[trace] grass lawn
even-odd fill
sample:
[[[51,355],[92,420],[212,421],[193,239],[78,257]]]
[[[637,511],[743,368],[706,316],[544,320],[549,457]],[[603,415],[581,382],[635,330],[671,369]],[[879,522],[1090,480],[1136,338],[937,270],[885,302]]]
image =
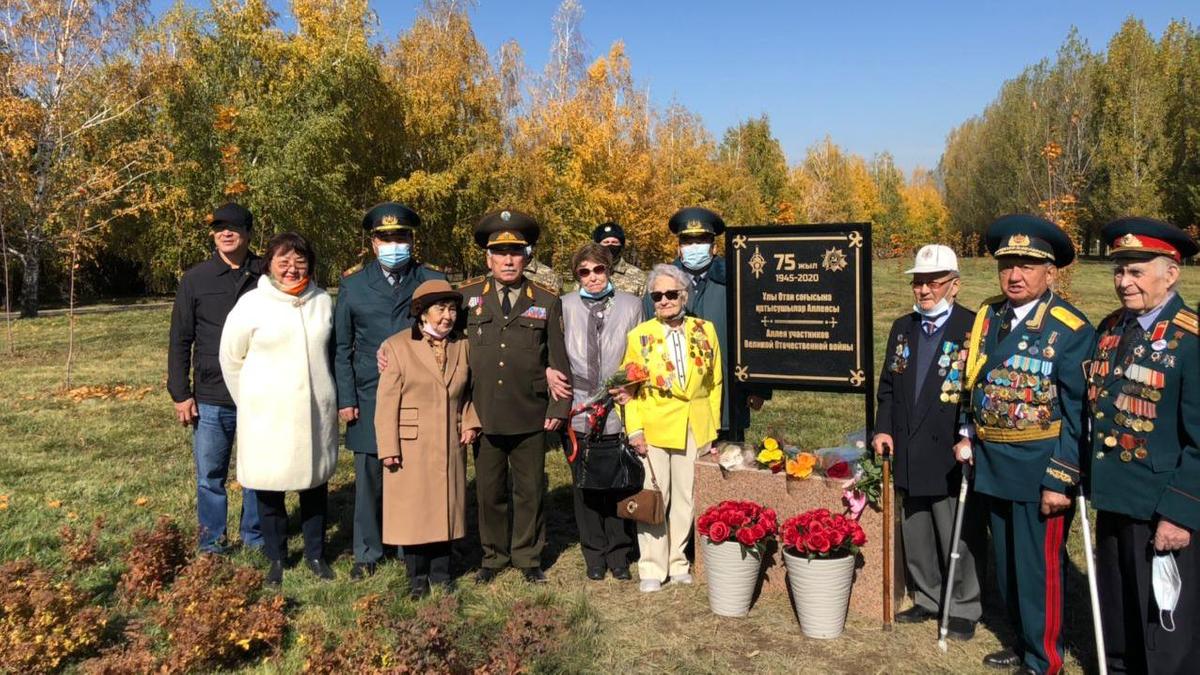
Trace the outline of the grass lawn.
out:
[[[77,575],[75,581],[107,603],[115,597],[115,582],[123,567],[119,556],[133,530],[151,527],[159,514],[168,514],[193,532],[195,500],[190,434],[175,423],[164,383],[169,310],[79,316],[75,386],[129,386],[124,397],[74,399],[61,393],[68,331],[65,316],[15,322],[16,356],[9,357],[7,336],[0,331],[0,491],[8,500],[0,512],[0,563],[26,557],[66,575],[57,532],[65,524],[83,527],[98,515],[108,520],[100,546],[109,558]],[[718,671],[919,673],[979,670],[982,655],[997,648],[1004,621],[992,597],[975,641],[952,644],[948,655],[938,653],[934,625],[900,626],[886,634],[876,625],[851,617],[845,636],[832,642],[803,638],[786,597],[763,595],[746,620],[722,619],[709,613],[704,585],[669,587],[659,594],[641,595],[632,583],[586,581],[572,516],[568,469],[560,453],[548,456],[548,587],[532,590],[511,570],[494,585],[477,590],[467,576],[458,582],[466,613],[501,616],[518,600],[532,598],[565,608],[573,629],[549,669],[618,672],[714,672]],[[356,630],[354,603],[368,594],[394,594],[397,611],[411,611],[402,564],[386,564],[373,579],[356,583],[349,580],[353,474],[351,457],[344,452],[330,487],[329,555],[340,578],[320,584],[302,566],[288,570],[283,587],[292,624],[318,623],[338,635]],[[849,396],[781,392],[754,420],[752,439],[774,428],[805,447],[827,445],[860,426],[861,399]],[[1090,621],[1077,526],[1072,528],[1067,631],[1071,652],[1066,668],[1077,672],[1091,653]],[[876,372],[891,321],[912,304],[902,260],[875,264]],[[1116,306],[1107,265],[1084,262],[1074,268],[1072,297],[1094,324]],[[964,261],[963,301],[970,307],[997,291],[994,263],[979,259]],[[260,672],[295,672],[302,667],[308,648],[293,629],[279,655],[248,666]],[[479,562],[474,534],[460,546],[459,570],[466,572]],[[1193,303],[1200,295],[1200,271],[1187,268],[1181,292]],[[242,552],[237,560],[262,567],[257,555]],[[232,512],[240,506],[240,492],[231,491]]]

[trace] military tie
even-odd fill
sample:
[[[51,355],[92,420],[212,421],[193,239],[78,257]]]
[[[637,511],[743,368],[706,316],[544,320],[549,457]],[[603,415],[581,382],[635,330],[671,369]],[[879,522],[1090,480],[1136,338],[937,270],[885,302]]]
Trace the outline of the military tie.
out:
[[[506,319],[510,315],[512,308],[511,294],[513,289],[508,286],[502,286],[501,295],[502,297],[501,304],[502,311]]]
[[[393,270],[388,274],[392,280],[392,290],[394,294],[398,295],[400,292],[403,274],[397,270]]]
[[[1118,345],[1117,356],[1117,363],[1123,363],[1127,357],[1134,343],[1139,341],[1144,337],[1144,332],[1141,327],[1135,316],[1131,315],[1127,317],[1120,341]]]
[[[998,342],[1004,340],[1011,331],[1014,315],[1014,313],[1011,306],[1006,305],[1005,309],[1001,315],[1000,326],[997,339]]]

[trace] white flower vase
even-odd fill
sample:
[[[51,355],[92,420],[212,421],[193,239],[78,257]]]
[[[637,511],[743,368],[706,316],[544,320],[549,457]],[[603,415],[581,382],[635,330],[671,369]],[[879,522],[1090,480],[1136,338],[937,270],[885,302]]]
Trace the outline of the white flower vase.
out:
[[[751,549],[743,553],[743,548],[736,540],[714,544],[706,537],[700,537],[711,611],[719,616],[738,617],[747,617],[762,565],[761,557]]]
[[[854,574],[856,559],[854,555],[831,559],[809,559],[794,555],[785,550],[783,556],[787,572],[788,583],[792,593],[796,612],[803,633],[808,637],[820,639],[831,639],[840,636],[844,629]]]

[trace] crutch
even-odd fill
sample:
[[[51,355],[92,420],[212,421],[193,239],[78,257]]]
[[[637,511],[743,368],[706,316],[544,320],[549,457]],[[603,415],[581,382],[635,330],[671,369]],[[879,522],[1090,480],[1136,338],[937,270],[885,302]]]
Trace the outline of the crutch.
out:
[[[1098,589],[1091,534],[1090,521],[1087,511],[1087,503],[1081,489],[1077,499],[1077,506],[1080,516],[1088,582],[1092,613],[1094,634],[1098,664],[1098,672],[1102,675],[1107,675],[1106,655],[1103,636]]]
[[[961,556],[959,552],[961,541],[961,535],[969,487],[969,472],[972,465],[964,463],[962,467],[962,479],[960,485],[954,525],[943,598],[939,630],[938,647],[943,652],[947,652],[947,642],[949,611],[957,564]]]

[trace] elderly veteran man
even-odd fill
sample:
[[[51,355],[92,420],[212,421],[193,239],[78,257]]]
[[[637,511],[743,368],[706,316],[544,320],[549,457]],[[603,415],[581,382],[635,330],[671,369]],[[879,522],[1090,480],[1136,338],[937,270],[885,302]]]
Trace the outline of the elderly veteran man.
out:
[[[1108,224],[1101,233],[1113,260],[1114,289],[1122,306],[1100,322],[1097,346],[1087,369],[1092,432],[1088,478],[1092,504],[1097,510],[1097,571],[1103,629],[1110,673],[1183,673],[1200,664],[1200,556],[1192,539],[1200,520],[1200,350],[1197,317],[1176,291],[1182,261],[1198,253],[1196,241],[1170,224],[1146,218],[1124,218]],[[1173,589],[1174,603],[1159,593]]]
[[[562,304],[555,292],[526,279],[523,275],[529,257],[527,248],[535,245],[541,229],[531,217],[516,211],[502,210],[485,215],[474,229],[476,244],[485,249],[489,275],[464,282],[459,289],[466,304],[465,328],[470,347],[469,361],[472,372],[471,397],[483,429],[474,451],[479,527],[484,559],[475,581],[488,584],[509,563],[521,569],[527,582],[545,583],[540,557],[545,541],[545,520],[543,510],[544,471],[547,440],[545,432],[560,429],[570,410],[571,398],[551,399],[546,374],[548,366],[570,378],[570,369],[563,336]],[[512,512],[510,525],[508,482],[512,472]]]
[[[592,241],[606,248],[612,256],[613,264],[609,274],[609,279],[617,290],[632,294],[640,298],[646,291],[647,272],[629,263],[623,256],[626,245],[626,233],[620,224],[611,221],[597,225],[592,234]]]
[[[383,342],[391,336],[411,326],[410,306],[414,290],[425,281],[436,279],[445,280],[444,274],[418,261],[413,254],[415,235],[422,222],[418,214],[400,203],[386,202],[374,206],[364,215],[362,226],[370,235],[376,261],[342,279],[334,312],[335,353],[334,366],[340,419],[347,424],[345,443],[354,453],[355,477],[355,504],[353,524],[353,549],[355,560],[350,576],[356,580],[372,575],[383,556],[382,527],[383,466],[378,458],[374,419],[379,373],[376,354]]]
[[[1058,673],[1062,668],[1064,649],[1062,636],[1067,533],[1073,512],[1071,495],[1078,483],[1081,445],[1085,442],[1083,362],[1091,352],[1094,331],[1082,313],[1051,290],[1058,270],[1074,261],[1074,244],[1056,224],[1031,215],[1009,215],[992,222],[985,233],[988,249],[997,260],[1002,294],[986,301],[977,314],[968,343],[967,370],[968,406],[964,415],[963,436],[974,436],[975,453],[971,453],[972,439],[965,438],[954,446],[960,460],[975,462],[974,488],[987,497],[997,583],[1018,641],[1014,647],[985,656],[984,665],[1027,673]]]
[[[896,615],[897,622],[916,623],[936,618],[940,614],[962,474],[952,448],[958,439],[967,339],[976,313],[954,302],[961,286],[956,253],[947,246],[932,244],[919,249],[913,267],[904,273],[912,275],[913,310],[894,321],[887,343],[885,369],[879,380],[876,428],[872,444],[876,454],[892,447],[895,483],[902,496],[902,530],[905,564],[914,606]],[[971,500],[964,518],[960,559],[952,585],[947,637],[966,641],[972,638],[981,613],[979,574],[976,564],[982,561],[983,510]]]

